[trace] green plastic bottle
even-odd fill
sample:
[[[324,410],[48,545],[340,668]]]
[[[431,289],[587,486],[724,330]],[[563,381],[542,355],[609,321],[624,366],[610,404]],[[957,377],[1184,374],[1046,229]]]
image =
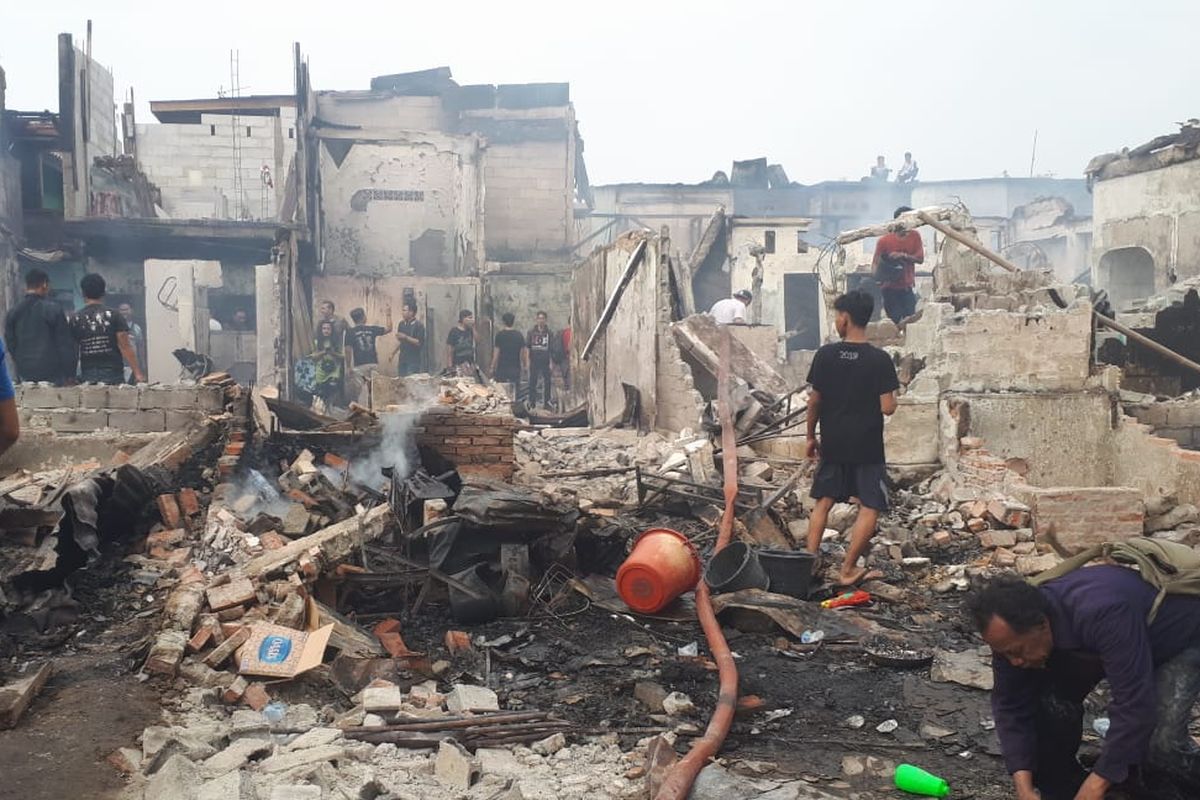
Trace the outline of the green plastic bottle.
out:
[[[950,790],[946,781],[916,766],[904,763],[897,766],[894,775],[895,786],[903,791],[919,795],[938,798],[944,798],[949,794]]]

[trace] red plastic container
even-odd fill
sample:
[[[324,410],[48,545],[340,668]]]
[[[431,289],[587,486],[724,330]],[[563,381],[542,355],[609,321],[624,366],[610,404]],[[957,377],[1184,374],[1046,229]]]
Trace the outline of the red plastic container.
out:
[[[618,594],[631,609],[640,613],[654,613],[661,610],[680,595],[694,588],[701,577],[702,564],[698,552],[685,535],[671,529],[655,528],[646,531],[639,537],[630,554],[617,572],[616,585]]]

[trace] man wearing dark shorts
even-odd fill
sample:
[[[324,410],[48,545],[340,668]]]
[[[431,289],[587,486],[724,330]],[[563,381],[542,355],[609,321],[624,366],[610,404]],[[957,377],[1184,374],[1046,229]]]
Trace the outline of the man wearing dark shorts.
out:
[[[836,330],[843,341],[822,346],[815,357],[808,376],[810,391],[807,414],[807,458],[820,458],[810,495],[817,501],[809,522],[807,548],[817,554],[831,507],[856,497],[860,505],[844,560],[835,582],[841,586],[854,586],[874,576],[857,565],[875,531],[879,514],[888,508],[885,484],[886,473],[883,440],[884,416],[893,414],[897,406],[898,379],[890,355],[868,343],[865,330],[874,309],[873,297],[863,291],[852,291],[837,298],[834,304]],[[820,442],[815,431],[820,423]]]
[[[523,361],[526,346],[524,336],[514,329],[515,323],[515,314],[506,311],[502,316],[503,329],[495,335],[491,371],[492,379],[500,383],[513,384],[513,398],[516,399],[518,385],[520,381]]]
[[[924,263],[923,239],[916,231],[900,228],[881,237],[877,241],[873,259],[873,272],[880,285],[885,314],[897,325],[915,314],[917,299],[915,291],[915,265]],[[902,214],[913,211],[908,206],[901,206],[894,211],[894,219],[898,219]]]

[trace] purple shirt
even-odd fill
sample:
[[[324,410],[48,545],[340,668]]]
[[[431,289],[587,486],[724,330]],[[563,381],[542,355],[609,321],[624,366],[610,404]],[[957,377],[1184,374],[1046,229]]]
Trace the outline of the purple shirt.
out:
[[[1080,682],[1088,681],[1087,672],[1108,679],[1113,697],[1107,711],[1111,724],[1093,772],[1117,784],[1127,778],[1129,767],[1142,762],[1157,719],[1154,669],[1190,647],[1200,646],[1200,597],[1173,595],[1165,598],[1152,625],[1146,622],[1158,591],[1130,568],[1102,565],[1078,569],[1039,587],[1051,606],[1049,616],[1054,648],[1046,669],[1017,669],[1001,656],[992,658],[995,683],[992,700],[993,714],[1008,772],[1035,769],[1037,733],[1033,724],[1038,692],[1052,671]],[[1096,664],[1097,670],[1080,669],[1090,661]]]

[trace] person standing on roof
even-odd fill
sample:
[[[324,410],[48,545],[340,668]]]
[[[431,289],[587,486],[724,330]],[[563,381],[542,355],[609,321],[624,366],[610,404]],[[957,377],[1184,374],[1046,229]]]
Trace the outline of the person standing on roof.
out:
[[[991,649],[994,680],[992,708],[1002,754],[1020,800],[1103,800],[1110,786],[1125,783],[1137,771],[1138,795],[1170,800],[1200,798],[1200,751],[1188,731],[1193,706],[1200,697],[1200,596],[1168,593],[1154,612],[1158,590],[1132,568],[1104,564],[1077,569],[1034,586],[1014,575],[996,578],[967,598],[966,607],[971,621]],[[1098,758],[1088,773],[1076,758],[1082,739],[1085,699],[1102,679],[1108,682],[1112,696],[1105,713],[1110,723]]]
[[[924,263],[923,243],[920,234],[902,227],[896,231],[890,232],[879,238],[876,244],[872,265],[874,275],[880,286],[885,314],[897,325],[915,314],[917,298],[915,291],[915,265]],[[907,206],[899,206],[894,213],[894,220],[913,209]]]
[[[82,381],[115,385],[125,381],[124,368],[127,363],[134,383],[144,383],[145,379],[130,337],[129,325],[120,314],[106,307],[103,300],[106,293],[106,282],[100,274],[90,273],[81,278],[80,286],[85,302],[84,307],[74,314],[70,322],[71,333],[78,345],[80,358],[80,376]]]
[[[810,494],[817,501],[808,523],[807,549],[818,555],[829,512],[834,504],[857,498],[860,506],[850,534],[850,543],[834,584],[850,588],[879,575],[857,565],[858,559],[866,553],[880,514],[888,509],[883,431],[885,415],[890,416],[897,408],[898,379],[892,359],[886,352],[867,343],[866,327],[872,316],[874,301],[869,293],[853,290],[835,299],[835,327],[842,341],[822,346],[816,353],[807,380],[810,386],[807,414],[807,459],[819,459]]]
[[[752,292],[743,289],[736,292],[729,298],[725,298],[716,302],[711,308],[709,312],[718,325],[747,324],[747,309],[752,300]]]
[[[28,271],[25,279],[26,293],[23,299],[8,312],[5,322],[5,339],[13,358],[18,379],[27,382],[44,381],[59,385],[75,381],[77,360],[76,346],[72,337],[65,312],[59,304],[48,298],[50,284],[48,275],[39,268]]]

